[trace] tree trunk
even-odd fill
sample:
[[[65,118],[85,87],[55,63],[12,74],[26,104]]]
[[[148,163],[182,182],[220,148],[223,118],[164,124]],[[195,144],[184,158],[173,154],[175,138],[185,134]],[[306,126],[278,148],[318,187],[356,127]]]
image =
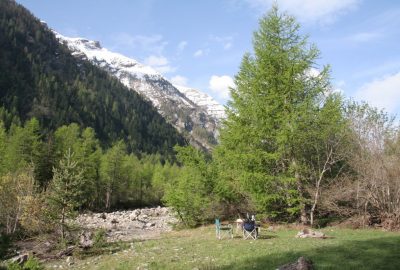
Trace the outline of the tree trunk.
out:
[[[294,160],[291,162],[295,169],[295,176],[297,187],[298,193],[299,191],[300,201],[300,220],[301,224],[306,225],[308,222],[307,218],[306,205],[303,200],[303,187],[302,187],[300,174],[298,173],[296,161]]]
[[[18,205],[18,209],[15,217],[14,224],[13,228],[12,233],[16,233],[15,232],[17,228],[19,217],[21,209],[21,204],[19,201]]]
[[[62,242],[64,242],[65,236],[65,207],[63,207],[62,210],[61,226],[61,238]]]
[[[310,225],[313,226],[314,224],[314,213],[318,202],[320,189],[320,184],[323,175],[321,175],[317,183],[316,188],[316,189],[314,197],[314,201],[310,211]]]
[[[110,206],[111,191],[108,189],[107,188],[106,195],[106,201],[105,206],[106,210],[109,210]]]
[[[301,224],[306,225],[308,222],[306,208],[306,206],[304,202],[303,202],[301,203],[300,204],[300,218]]]

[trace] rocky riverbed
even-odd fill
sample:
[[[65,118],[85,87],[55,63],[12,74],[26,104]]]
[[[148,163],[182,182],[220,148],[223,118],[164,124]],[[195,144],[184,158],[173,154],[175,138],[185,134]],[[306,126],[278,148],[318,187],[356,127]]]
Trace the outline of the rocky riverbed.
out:
[[[100,229],[106,230],[107,241],[111,242],[118,241],[128,241],[138,239],[153,239],[158,237],[161,233],[171,231],[174,224],[176,224],[177,220],[171,210],[171,209],[164,207],[157,207],[155,208],[146,208],[127,211],[119,211],[108,213],[96,213],[82,214],[77,217],[75,221],[78,225],[85,229],[93,231]]]

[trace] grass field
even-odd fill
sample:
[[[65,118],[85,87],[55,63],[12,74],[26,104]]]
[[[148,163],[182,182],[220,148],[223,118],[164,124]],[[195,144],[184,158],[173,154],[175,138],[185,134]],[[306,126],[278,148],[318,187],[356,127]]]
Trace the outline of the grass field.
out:
[[[214,226],[209,226],[190,230],[177,231],[163,235],[161,239],[129,243],[124,243],[125,248],[115,253],[110,253],[75,261],[71,269],[228,269],[275,269],[279,266],[297,260],[299,256],[304,256],[312,260],[316,269],[400,269],[400,233],[393,233],[374,230],[356,230],[332,228],[321,230],[333,238],[325,239],[299,239],[294,237],[298,231],[291,229],[280,229],[273,233],[262,229],[259,240],[244,240],[238,235],[231,239],[216,240]],[[54,267],[52,262],[48,267]]]

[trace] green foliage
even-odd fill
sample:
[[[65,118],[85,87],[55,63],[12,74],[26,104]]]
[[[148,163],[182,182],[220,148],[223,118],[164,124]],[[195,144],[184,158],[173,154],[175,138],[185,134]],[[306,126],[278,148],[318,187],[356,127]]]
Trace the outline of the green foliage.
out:
[[[102,157],[100,171],[102,181],[105,188],[105,207],[107,210],[110,209],[112,202],[118,199],[113,195],[118,193],[118,191],[122,188],[121,184],[123,179],[122,162],[126,151],[125,149],[126,147],[122,141],[119,141],[112,146]]]
[[[15,172],[28,166],[35,163],[41,147],[40,134],[40,129],[39,122],[33,118],[25,123],[24,127],[13,125],[11,127],[6,140],[6,146],[4,156],[4,163],[3,167],[6,172]]]
[[[85,180],[86,184],[82,186],[82,197],[80,198],[81,204],[87,206],[89,205],[93,207],[96,202],[96,198],[101,193],[99,180],[99,170],[102,151],[99,142],[93,129],[91,128],[86,128],[82,131],[77,124],[73,123],[69,125],[60,127],[56,130],[54,135],[55,143],[55,157],[62,157],[63,154],[70,149],[74,152],[74,156],[78,166],[82,171],[82,176]]]
[[[64,241],[66,232],[68,229],[67,219],[72,218],[76,215],[76,210],[82,203],[81,199],[83,191],[82,189],[85,185],[82,175],[82,171],[77,166],[77,162],[73,160],[74,155],[69,148],[60,162],[59,168],[53,168],[53,179],[50,186],[48,199],[50,207],[50,214],[55,223],[59,225],[61,229],[61,241]]]
[[[34,180],[32,170],[27,168],[14,173],[8,173],[0,177],[0,222],[5,226],[4,231],[5,234],[11,234],[15,233],[18,229],[19,221],[20,217],[27,211],[27,207],[29,199],[33,196],[34,192]]]
[[[11,241],[10,236],[5,233],[4,227],[0,222],[0,260],[3,260],[8,253],[8,249],[10,248]]]
[[[167,205],[172,207],[177,212],[178,216],[185,226],[191,227],[197,225],[206,219],[210,202],[209,192],[207,194],[207,187],[204,182],[204,179],[197,168],[184,167],[181,171],[178,177],[169,183],[165,191],[164,199]]]
[[[93,244],[94,248],[100,248],[105,246],[107,242],[106,241],[106,230],[104,229],[100,229],[96,231],[95,231],[93,239]]]
[[[169,183],[178,177],[180,169],[177,165],[173,164],[173,165],[167,163],[162,166],[161,164],[157,164],[154,168],[154,172],[151,180],[151,184],[154,190],[154,195],[159,199],[163,198],[165,190]]]
[[[3,122],[0,120],[0,175],[2,175],[5,173],[6,169],[6,161],[5,157],[7,142],[7,137],[6,130],[5,130]]]
[[[27,261],[23,266],[23,270],[40,270],[44,269],[44,268],[39,261],[39,260],[32,256],[30,256]]]
[[[39,260],[32,256],[29,256],[28,260],[22,265],[22,266],[16,263],[10,263],[7,265],[7,269],[12,270],[40,270],[45,269],[41,263],[40,264]]]
[[[300,27],[290,15],[280,13],[275,5],[271,11],[261,18],[258,31],[254,32],[253,43],[254,54],[246,54],[243,58],[240,69],[235,78],[235,88],[231,89],[232,100],[228,104],[228,117],[221,132],[221,142],[214,154],[215,162],[219,176],[218,192],[222,200],[234,202],[244,201],[248,208],[255,208],[271,217],[283,217],[297,214],[304,206],[307,196],[304,186],[310,178],[310,169],[315,168],[315,160],[324,160],[323,153],[318,148],[323,146],[336,131],[336,120],[341,120],[341,100],[330,95],[329,71],[327,66],[317,75],[311,74],[320,53],[314,45],[308,43],[307,38],[300,35]],[[317,143],[316,150],[313,143]]]
[[[185,226],[191,227],[199,224],[210,217],[210,207],[212,199],[213,181],[210,174],[209,165],[203,153],[191,147],[175,147],[178,161],[183,164],[183,166],[178,175],[173,178],[165,184],[165,193],[163,199],[167,205],[172,207],[177,212],[178,216]]]

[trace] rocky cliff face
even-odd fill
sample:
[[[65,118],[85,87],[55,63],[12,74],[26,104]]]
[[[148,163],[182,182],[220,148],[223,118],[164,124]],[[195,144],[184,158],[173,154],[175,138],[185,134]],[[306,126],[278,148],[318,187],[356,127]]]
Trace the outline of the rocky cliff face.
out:
[[[55,33],[60,42],[68,46],[74,56],[86,59],[105,70],[117,78],[130,89],[136,91],[152,103],[164,118],[187,137],[191,144],[209,150],[217,143],[218,131],[218,126],[222,118],[225,117],[224,107],[214,100],[208,95],[197,90],[185,87],[176,87],[160,74],[150,67],[140,63],[135,60],[101,47],[99,42],[89,40],[81,38],[69,38]]]

